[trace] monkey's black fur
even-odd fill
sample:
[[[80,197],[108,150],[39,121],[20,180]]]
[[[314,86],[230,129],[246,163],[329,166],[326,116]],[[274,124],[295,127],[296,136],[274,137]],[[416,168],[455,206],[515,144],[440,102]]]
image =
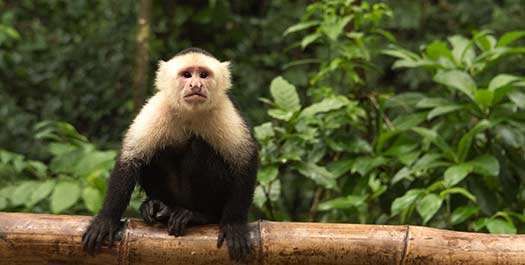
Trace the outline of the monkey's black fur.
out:
[[[203,49],[196,47],[189,47],[177,53],[175,56],[180,56],[189,53],[200,53],[206,55],[210,57],[215,58],[212,54]]]
[[[109,239],[110,247],[113,242],[115,234],[119,230],[120,219],[129,202],[131,194],[136,184],[140,185],[147,195],[147,199],[141,207],[141,214],[146,222],[150,224],[160,221],[168,221],[168,231],[170,235],[181,236],[187,224],[199,224],[218,223],[221,229],[217,244],[219,248],[226,237],[230,256],[237,260],[245,259],[250,253],[249,233],[246,226],[248,211],[252,202],[256,174],[258,167],[258,154],[254,143],[247,166],[239,168],[234,168],[208,143],[198,136],[194,136],[183,146],[166,146],[160,150],[148,161],[139,160],[125,161],[119,158],[111,174],[110,180],[103,207],[86,232],[83,237],[84,249],[92,255],[99,251],[105,238]]]

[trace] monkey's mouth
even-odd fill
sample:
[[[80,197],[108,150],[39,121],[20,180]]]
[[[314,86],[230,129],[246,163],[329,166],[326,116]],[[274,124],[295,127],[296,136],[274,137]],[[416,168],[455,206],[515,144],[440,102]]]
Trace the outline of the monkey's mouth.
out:
[[[184,99],[186,102],[194,104],[195,103],[201,103],[205,101],[206,101],[207,97],[206,95],[201,93],[195,92],[191,93],[190,93],[184,96]]]

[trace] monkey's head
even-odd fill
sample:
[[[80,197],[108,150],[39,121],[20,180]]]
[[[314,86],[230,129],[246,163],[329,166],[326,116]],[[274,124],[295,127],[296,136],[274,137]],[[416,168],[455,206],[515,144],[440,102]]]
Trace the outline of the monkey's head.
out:
[[[176,108],[188,110],[208,110],[216,106],[218,102],[222,102],[223,97],[227,97],[226,92],[231,86],[231,76],[229,68],[229,62],[221,62],[206,51],[196,48],[190,48],[180,52],[167,62],[160,61],[156,76],[156,88],[165,93]]]

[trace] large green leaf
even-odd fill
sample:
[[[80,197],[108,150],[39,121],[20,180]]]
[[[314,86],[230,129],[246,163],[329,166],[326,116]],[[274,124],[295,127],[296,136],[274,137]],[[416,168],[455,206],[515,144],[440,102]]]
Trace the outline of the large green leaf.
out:
[[[82,195],[85,207],[93,213],[97,213],[101,208],[103,203],[103,198],[104,200],[103,194],[98,190],[92,187],[86,187],[83,192]]]
[[[500,167],[499,162],[494,156],[487,154],[480,156],[468,162],[472,167],[474,172],[481,175],[486,176],[497,176],[499,175]]]
[[[417,205],[417,210],[420,215],[423,219],[423,223],[426,224],[437,212],[441,207],[443,200],[441,197],[436,194],[432,193],[430,193],[425,196]]]
[[[467,67],[471,65],[474,58],[475,54],[474,48],[471,41],[463,36],[456,35],[448,38],[449,42],[451,43],[453,48],[452,53],[457,63],[465,64]]]
[[[467,73],[457,70],[450,71],[443,71],[439,72],[433,77],[436,82],[457,90],[461,92],[467,96],[471,99],[474,99],[474,94],[476,90],[476,85],[473,79]]]
[[[495,234],[516,234],[517,230],[514,224],[508,222],[497,218],[490,218],[486,220],[486,226],[489,232]]]
[[[305,48],[318,39],[322,36],[322,34],[318,32],[308,35],[302,39],[301,46],[303,49]]]
[[[494,91],[498,89],[509,85],[513,83],[514,82],[521,80],[519,77],[511,75],[505,74],[499,74],[490,81],[488,89],[492,91]]]
[[[455,165],[450,167],[445,171],[444,176],[444,182],[447,187],[451,187],[455,185],[464,179],[468,174],[472,172],[473,168],[472,164],[467,163],[463,163],[461,164]]]
[[[282,77],[280,76],[272,80],[270,87],[270,91],[273,98],[275,102],[280,109],[287,111],[293,112],[297,111],[301,108],[298,94],[295,87]]]
[[[488,109],[493,105],[494,97],[494,92],[490,90],[484,89],[478,89],[480,90],[476,90],[474,96],[474,100],[479,107],[483,110],[487,110]]]
[[[429,112],[427,116],[427,120],[430,120],[441,115],[447,114],[459,110],[463,109],[463,106],[461,105],[443,105],[445,106],[440,106],[436,107]]]
[[[55,186],[55,181],[53,180],[49,180],[38,184],[35,189],[32,193],[30,197],[30,198],[26,204],[29,207],[31,207],[47,197],[51,192]]]
[[[468,219],[469,218],[475,215],[479,212],[479,207],[475,206],[463,206],[456,208],[453,212],[451,216],[451,223],[452,225],[456,225],[462,223]]]
[[[487,120],[481,120],[468,132],[464,135],[463,136],[460,141],[457,148],[457,155],[460,162],[464,161],[466,158],[470,149],[472,143],[472,139],[479,133],[491,127],[491,123]]]
[[[324,22],[321,26],[322,31],[333,41],[337,40],[338,36],[342,33],[344,28],[350,21],[353,17],[353,15],[347,15],[349,16],[341,17],[341,18],[337,16],[330,16],[334,19]]]
[[[440,193],[440,197],[444,198],[445,197],[449,194],[460,194],[467,198],[468,199],[474,202],[476,202],[476,197],[467,190],[463,188],[458,187],[454,187],[452,188],[451,188],[444,190]]]
[[[254,132],[256,139],[260,141],[273,137],[274,135],[273,127],[271,122],[267,122],[255,127],[254,128]]]
[[[323,167],[316,165],[312,163],[302,163],[297,166],[297,170],[303,175],[313,180],[317,184],[329,189],[336,189],[336,180],[334,175]]]
[[[52,213],[60,213],[71,207],[76,204],[76,203],[80,197],[80,189],[79,184],[74,182],[68,181],[60,181],[56,186],[51,196],[51,201],[50,205]]]
[[[275,165],[271,165],[269,166],[265,166],[259,169],[257,176],[257,180],[263,185],[267,185],[274,180],[277,176],[279,172],[278,167]]]
[[[399,214],[402,210],[412,205],[424,192],[424,190],[420,189],[412,189],[408,191],[402,196],[397,198],[393,201],[393,202],[391,206],[391,215],[395,215]]]
[[[348,195],[350,196],[342,197],[323,202],[319,204],[318,209],[321,210],[344,209],[348,209],[354,207],[358,207],[364,204],[366,200],[367,196]]]
[[[320,21],[309,21],[305,22],[302,22],[294,25],[286,29],[286,30],[283,35],[285,36],[291,33],[304,30],[318,25],[322,22]]]
[[[338,96],[338,97],[327,98],[317,103],[315,103],[307,107],[301,112],[301,116],[311,116],[316,114],[330,111],[338,109],[348,104],[348,99],[342,96]]]
[[[37,183],[33,181],[25,181],[20,183],[19,183],[9,198],[10,201],[12,206],[18,206],[26,204],[29,200],[32,193]]]
[[[525,31],[512,31],[510,32],[504,33],[498,41],[497,43],[497,47],[501,47],[506,46],[510,44],[516,40],[520,38],[525,37]]]

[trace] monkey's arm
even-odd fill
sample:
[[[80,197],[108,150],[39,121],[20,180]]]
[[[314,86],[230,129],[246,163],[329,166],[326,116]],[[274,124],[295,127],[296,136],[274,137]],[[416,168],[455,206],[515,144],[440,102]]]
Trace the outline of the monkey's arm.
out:
[[[83,244],[85,251],[92,255],[99,252],[105,238],[109,239],[109,246],[112,246],[116,235],[120,227],[120,219],[128,204],[133,190],[140,173],[140,163],[135,163],[128,161],[122,161],[120,157],[111,173],[108,187],[102,208],[90,224],[83,237]]]
[[[252,162],[246,170],[236,175],[231,185],[232,188],[226,203],[223,209],[220,222],[220,231],[217,243],[217,247],[221,247],[226,238],[230,257],[236,260],[242,260],[247,258],[251,252],[251,246],[249,238],[249,233],[247,225],[248,213],[250,207],[253,199],[254,188],[258,164],[258,158],[256,153]]]

